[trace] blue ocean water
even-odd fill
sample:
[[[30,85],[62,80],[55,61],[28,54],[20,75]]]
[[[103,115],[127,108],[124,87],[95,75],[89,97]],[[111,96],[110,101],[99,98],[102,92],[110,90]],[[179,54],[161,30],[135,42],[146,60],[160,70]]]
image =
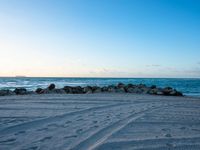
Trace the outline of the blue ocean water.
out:
[[[72,86],[76,86],[81,85],[79,86],[93,85],[102,86],[107,85],[116,84],[120,82],[128,84],[128,83],[137,84],[141,84],[139,83],[145,84],[149,86],[152,85],[156,85],[160,87],[163,87],[170,86],[178,90],[183,92],[185,95],[200,96],[200,79],[182,78],[130,78],[51,78],[37,77],[39,78],[29,77],[20,78],[18,77],[1,77],[0,80],[0,89],[11,89],[11,90],[17,87],[24,87],[30,90],[34,90],[39,87],[43,88],[48,86],[50,83],[54,83],[59,88],[60,88],[67,85]]]

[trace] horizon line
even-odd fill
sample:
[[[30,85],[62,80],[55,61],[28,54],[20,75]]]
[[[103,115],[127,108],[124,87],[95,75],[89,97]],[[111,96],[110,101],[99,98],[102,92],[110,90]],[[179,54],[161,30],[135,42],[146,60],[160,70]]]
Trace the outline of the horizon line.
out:
[[[54,76],[0,76],[0,78],[103,78],[101,79],[108,78],[123,79],[135,79],[133,78],[138,79],[145,78],[143,79],[147,78],[146,79],[148,78],[155,79],[163,78],[161,79],[200,79],[200,77],[108,77],[110,76],[106,77],[81,77],[83,76],[77,77],[78,76],[74,77],[70,77]]]

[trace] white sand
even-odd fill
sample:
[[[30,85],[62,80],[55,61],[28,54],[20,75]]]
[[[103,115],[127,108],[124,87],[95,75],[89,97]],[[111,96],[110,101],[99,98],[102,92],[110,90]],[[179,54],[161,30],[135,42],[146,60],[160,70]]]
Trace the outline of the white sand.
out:
[[[90,150],[96,149],[101,150],[148,150],[152,149],[167,150],[171,149],[180,150],[200,150],[200,99],[195,98],[183,97],[148,96],[125,94],[89,94],[87,95],[38,95],[18,96],[0,97],[0,150],[43,149],[48,149],[55,150],[57,149]]]

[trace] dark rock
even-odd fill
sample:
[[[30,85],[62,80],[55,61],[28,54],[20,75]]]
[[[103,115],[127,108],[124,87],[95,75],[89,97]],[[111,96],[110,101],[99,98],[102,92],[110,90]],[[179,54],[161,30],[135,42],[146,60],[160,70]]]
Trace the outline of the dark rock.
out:
[[[127,93],[134,93],[134,88],[132,87],[126,87],[125,90]]]
[[[66,94],[65,90],[63,89],[55,89],[51,91],[53,92],[51,93],[60,94]]]
[[[183,93],[179,91],[177,91],[175,96],[183,96]]]
[[[75,94],[83,94],[84,92],[82,87],[78,86],[74,87],[72,87],[72,93]]]
[[[144,84],[140,84],[136,87],[141,88],[145,88],[147,86]]]
[[[28,91],[25,93],[31,95],[32,94],[36,94],[36,92],[32,91]]]
[[[163,95],[163,91],[162,93],[163,89],[161,88],[157,88],[157,95]]]
[[[141,88],[141,90],[143,94],[147,94],[149,92],[150,88],[148,87],[145,87]]]
[[[127,84],[127,86],[128,88],[133,87],[135,87],[135,85],[131,84]]]
[[[64,93],[71,94],[72,94],[72,87],[68,86],[66,86],[62,89],[66,92]]]
[[[117,88],[124,88],[125,86],[126,85],[122,83],[118,83]]]
[[[140,94],[144,92],[142,91],[141,87],[137,87],[135,88],[134,89],[134,93]]]
[[[170,87],[167,87],[162,90],[162,91],[164,95],[170,95],[170,93],[174,90]]]
[[[93,86],[91,87],[92,91],[93,92],[99,88],[98,86]]]
[[[42,88],[38,88],[34,91],[38,94],[42,94],[43,89]]]
[[[92,90],[88,90],[85,94],[91,94],[92,92]]]
[[[51,94],[53,92],[47,88],[46,89],[42,89],[42,91],[38,94]]]
[[[18,95],[22,95],[27,94],[27,90],[24,88],[16,88],[14,91],[15,94]]]
[[[170,87],[165,87],[165,89],[171,89],[172,90],[174,88]]]
[[[54,89],[50,90],[49,88],[44,89],[40,88],[36,89],[35,93],[40,94],[65,94],[70,92],[67,90],[67,87],[65,87],[61,89]]]
[[[84,88],[83,88],[79,86],[74,87],[66,86],[62,89],[67,93],[70,94],[80,94],[84,93]]]
[[[116,93],[116,87],[114,85],[110,85],[109,87],[108,85],[108,92],[114,93],[115,91]]]
[[[136,86],[132,84],[127,84],[127,86],[126,84],[124,88],[125,92],[130,93],[132,92],[129,92],[134,90],[132,89],[136,87]]]
[[[129,93],[139,93],[137,94],[142,93],[143,93],[143,90],[140,88],[136,86],[134,87],[130,87],[126,89],[126,92]]]
[[[93,92],[94,93],[101,93],[102,91],[100,87],[96,88]]]
[[[49,88],[45,88],[47,89],[43,89],[37,94],[65,94],[66,93],[64,89],[55,89],[49,90]]]
[[[169,95],[174,96],[182,96],[184,95],[180,92],[174,89],[174,90],[169,93]]]
[[[152,90],[151,88],[148,92],[148,94],[157,95],[158,91],[158,89],[154,88]]]
[[[55,84],[50,84],[48,87],[49,90],[51,90],[55,89]]]
[[[115,92],[120,93],[125,93],[125,90],[122,86],[121,88],[117,88],[115,91]]]
[[[15,95],[16,94],[12,91],[8,90],[0,90],[0,96]]]
[[[156,85],[153,85],[149,88],[154,89],[156,88]]]
[[[34,91],[28,91],[24,88],[16,88],[13,92],[9,90],[0,90],[0,96],[18,94],[16,95],[32,94],[36,94],[34,93],[41,94],[66,94],[64,93],[72,94],[95,93],[107,92],[114,93],[128,93],[147,94],[157,95],[176,96],[183,96],[183,94],[175,89],[171,88],[172,87],[161,88],[157,88],[156,85],[152,85],[151,87],[148,87],[144,84],[135,85],[131,84],[126,85],[122,83],[118,83],[117,86],[111,85],[102,87],[96,86],[87,86],[82,88],[81,86],[72,87],[70,86],[65,86],[65,87],[61,89],[57,89],[55,88],[55,84],[50,84],[46,89],[38,88]]]
[[[83,88],[83,93],[89,94],[92,93],[92,87],[91,86],[87,86]]]
[[[105,86],[101,88],[101,91],[104,92],[108,92],[108,87]]]

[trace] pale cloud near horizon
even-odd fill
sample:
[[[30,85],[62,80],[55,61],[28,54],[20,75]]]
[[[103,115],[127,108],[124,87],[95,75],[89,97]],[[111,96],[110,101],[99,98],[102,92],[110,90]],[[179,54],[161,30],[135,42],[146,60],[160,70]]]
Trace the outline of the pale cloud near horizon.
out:
[[[17,70],[13,71],[13,72],[13,76],[17,75],[34,76],[38,77],[36,76],[63,77],[200,77],[200,68],[183,69],[179,69],[171,67],[156,67],[152,69],[148,69],[144,70],[143,69],[139,70],[133,70],[135,69],[130,70],[126,69],[122,70],[122,69],[101,68],[96,69],[92,68],[88,69],[89,68],[79,67],[71,68],[63,66],[51,66],[51,70],[47,70],[43,69],[44,67],[39,68],[39,66],[35,66],[37,67],[31,68],[26,67],[20,68],[20,66]],[[6,72],[8,73],[12,73],[12,72]],[[14,73],[18,72],[15,75]]]
[[[34,51],[34,47],[30,52],[25,50],[26,47],[22,47],[21,51],[16,51],[15,55],[13,55],[15,50],[12,46],[7,44],[6,49],[9,51],[2,51],[0,58],[0,69],[1,71],[0,76],[15,76],[19,75],[26,76],[44,76],[55,77],[53,76],[62,77],[200,77],[200,68],[196,66],[197,67],[185,67],[169,66],[156,64],[142,65],[138,64],[130,66],[123,66],[123,62],[115,64],[115,59],[110,63],[105,61],[104,59],[102,63],[98,64],[95,61],[95,59],[89,60],[87,58],[74,55],[68,55],[58,56],[55,52],[55,55],[46,55],[46,51]],[[0,49],[2,46],[0,44]],[[200,62],[197,63],[200,64]]]
[[[89,71],[89,76],[92,77],[96,76],[99,77],[153,77],[151,78],[158,77],[184,77],[195,77],[199,78],[200,76],[200,68],[182,69],[180,68],[178,69],[174,67],[156,67],[152,69],[142,70],[144,69],[138,70],[134,69],[130,70],[125,70],[127,69],[122,70],[105,68],[101,68],[92,70]],[[87,72],[86,75],[87,76],[88,76]]]
[[[152,64],[150,65],[146,65],[146,67],[161,67],[161,65],[156,64]]]

